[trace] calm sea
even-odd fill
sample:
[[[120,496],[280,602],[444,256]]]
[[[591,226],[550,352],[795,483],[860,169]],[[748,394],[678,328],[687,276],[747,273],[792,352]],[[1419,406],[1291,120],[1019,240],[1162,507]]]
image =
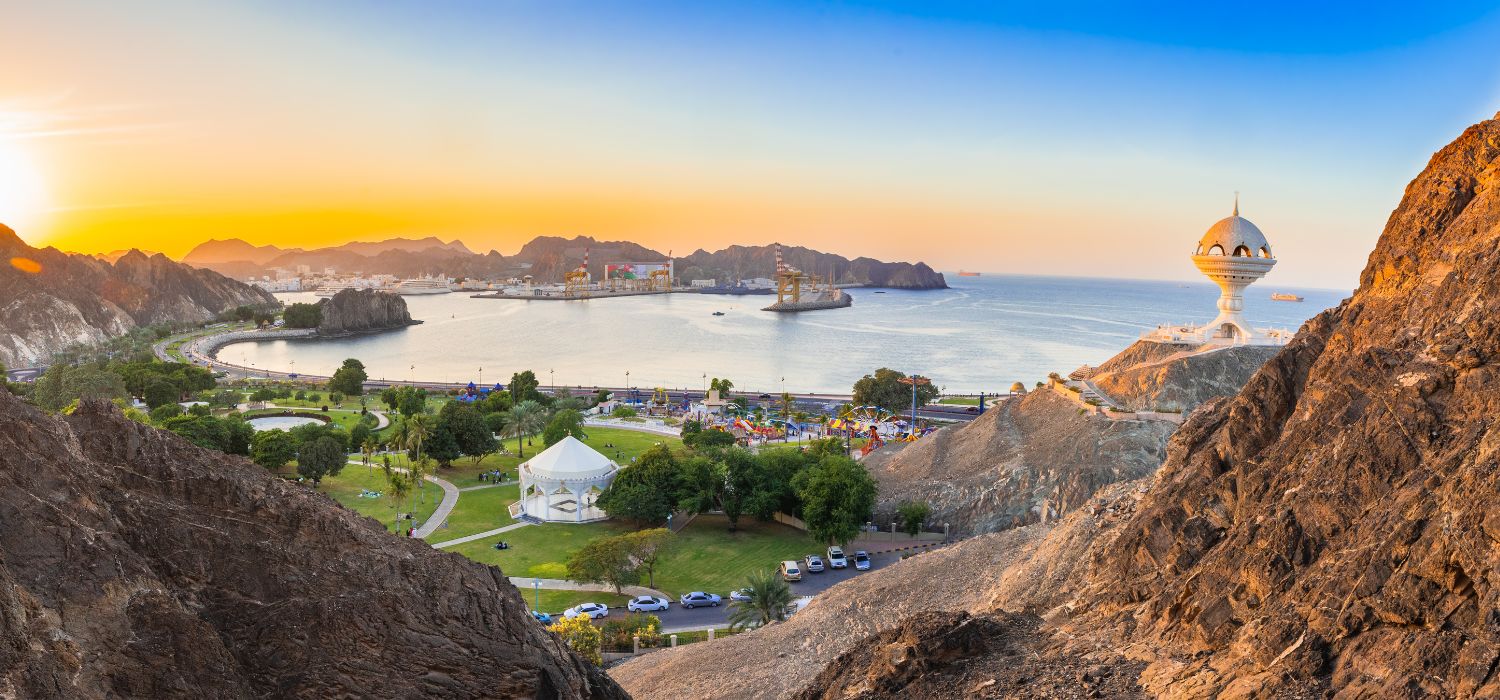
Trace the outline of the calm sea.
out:
[[[220,359],[262,368],[328,375],[348,356],[363,360],[373,378],[495,382],[508,380],[514,370],[533,369],[544,384],[622,386],[628,376],[631,386],[702,388],[703,375],[731,378],[739,389],[771,392],[787,390],[847,393],[855,379],[882,366],[927,376],[950,391],[1005,391],[1013,381],[1036,382],[1050,373],[1102,362],[1160,323],[1206,322],[1214,316],[1218,290],[1212,284],[995,275],[964,277],[948,274],[951,289],[922,291],[855,289],[852,308],[793,314],[761,312],[768,298],[679,294],[563,302],[473,299],[466,293],[406,297],[412,315],[425,323],[402,330],[339,340],[242,343],[223,348]],[[1298,328],[1303,321],[1347,296],[1344,292],[1255,285],[1246,296],[1246,314],[1256,327]],[[1271,291],[1291,291],[1306,297],[1303,303],[1269,301]],[[311,293],[277,295],[287,302],[316,300]]]

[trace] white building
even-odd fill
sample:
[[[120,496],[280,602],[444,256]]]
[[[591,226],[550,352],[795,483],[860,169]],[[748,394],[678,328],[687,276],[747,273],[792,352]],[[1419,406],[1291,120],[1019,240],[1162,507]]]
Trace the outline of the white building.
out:
[[[1224,345],[1284,345],[1293,335],[1284,329],[1253,329],[1243,315],[1244,290],[1269,272],[1276,263],[1270,244],[1262,232],[1254,224],[1239,216],[1237,197],[1232,215],[1217,222],[1202,236],[1192,257],[1195,266],[1221,288],[1221,294],[1217,306],[1219,314],[1205,325],[1161,326],[1142,335],[1143,340],[1172,343]]]
[[[580,523],[608,519],[608,514],[594,505],[596,497],[612,483],[620,468],[613,461],[571,436],[566,437],[519,466],[520,500],[511,506],[511,517],[527,517],[547,522]]]

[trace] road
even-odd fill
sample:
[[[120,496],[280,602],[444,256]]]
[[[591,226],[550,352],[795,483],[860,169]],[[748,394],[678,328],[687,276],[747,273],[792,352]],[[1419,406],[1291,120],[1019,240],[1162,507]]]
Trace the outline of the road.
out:
[[[661,619],[663,633],[667,633],[712,627],[728,626],[729,604],[728,591],[709,591],[725,597],[720,607],[683,609],[677,600],[673,599],[667,611],[653,613]],[[870,572],[859,572],[854,569],[851,556],[850,566],[846,569],[826,571],[822,573],[804,573],[802,581],[789,583],[793,597],[814,596],[841,582]],[[899,561],[901,552],[890,552],[871,555],[872,571]],[[611,609],[610,615],[614,617],[629,614],[625,609]],[[531,591],[523,588],[522,595],[529,595]],[[610,618],[595,621],[601,624]]]

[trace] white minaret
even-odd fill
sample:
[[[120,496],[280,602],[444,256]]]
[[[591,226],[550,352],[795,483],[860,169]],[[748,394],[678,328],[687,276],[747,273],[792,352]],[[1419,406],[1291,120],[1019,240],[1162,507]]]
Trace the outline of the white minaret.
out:
[[[1192,258],[1195,266],[1222,289],[1218,303],[1219,315],[1205,327],[1205,335],[1210,342],[1242,344],[1256,339],[1257,335],[1243,316],[1243,293],[1245,288],[1268,273],[1276,262],[1269,244],[1262,232],[1251,222],[1239,216],[1237,194],[1233,214],[1213,225],[1202,237]]]

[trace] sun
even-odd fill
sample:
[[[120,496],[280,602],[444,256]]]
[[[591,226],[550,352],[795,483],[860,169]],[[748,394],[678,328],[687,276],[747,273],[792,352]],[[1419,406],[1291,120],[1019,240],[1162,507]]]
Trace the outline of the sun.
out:
[[[0,223],[20,232],[39,224],[47,209],[45,182],[35,160],[20,141],[0,134]]]

